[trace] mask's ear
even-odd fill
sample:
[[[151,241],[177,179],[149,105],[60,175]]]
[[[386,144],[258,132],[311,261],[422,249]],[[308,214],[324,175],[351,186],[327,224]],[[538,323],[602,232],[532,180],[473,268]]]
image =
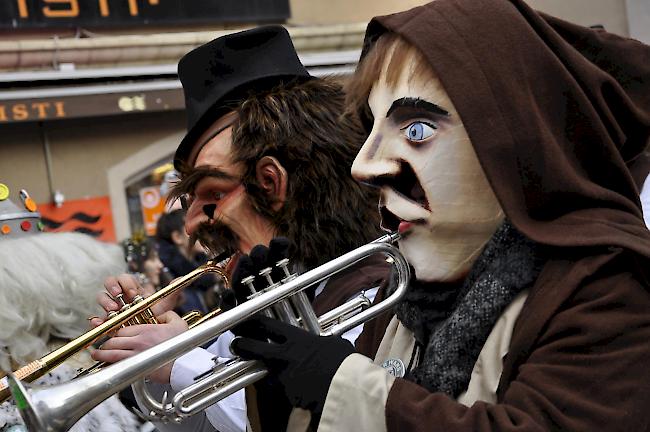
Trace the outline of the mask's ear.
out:
[[[258,183],[267,195],[270,201],[274,203],[272,206],[274,211],[279,210],[283,205],[286,199],[288,179],[288,174],[286,170],[278,160],[274,157],[268,156],[264,156],[256,163],[256,178]]]

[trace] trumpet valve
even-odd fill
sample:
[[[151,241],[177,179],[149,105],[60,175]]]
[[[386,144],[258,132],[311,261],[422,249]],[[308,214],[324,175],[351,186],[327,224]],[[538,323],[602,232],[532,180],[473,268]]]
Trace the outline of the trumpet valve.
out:
[[[159,324],[155,316],[150,308],[146,308],[148,309],[143,310],[139,315],[135,317],[139,324]],[[144,298],[140,295],[136,295],[133,299],[132,305],[134,305],[144,301]]]
[[[271,276],[272,269],[271,267],[267,267],[263,269],[259,272],[260,276],[266,279],[269,288],[280,284],[276,284],[273,280]]]
[[[256,294],[257,291],[256,290],[253,284],[255,277],[251,275],[243,279],[242,280],[241,282],[247,286],[251,294]]]
[[[285,283],[293,279],[298,276],[294,273],[291,273],[288,268],[289,260],[288,258],[284,258],[276,263],[276,266],[282,270],[284,274],[285,277],[282,279],[282,283]]]
[[[253,283],[256,277],[251,275],[241,280],[242,284],[246,285],[249,290],[250,294],[250,295],[247,296],[247,300],[249,300],[259,295],[259,294],[255,288]]]
[[[122,293],[115,295],[114,300],[117,301],[120,305],[122,309],[124,309],[128,307],[128,306],[124,300],[123,297],[123,293]]]

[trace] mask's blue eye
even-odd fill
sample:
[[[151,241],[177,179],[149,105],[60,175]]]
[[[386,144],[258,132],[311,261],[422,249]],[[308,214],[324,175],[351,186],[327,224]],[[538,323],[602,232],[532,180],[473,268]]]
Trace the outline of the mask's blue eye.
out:
[[[434,134],[436,128],[435,125],[427,123],[417,121],[410,124],[406,127],[402,129],[407,139],[411,141],[421,141],[426,139],[430,137]]]

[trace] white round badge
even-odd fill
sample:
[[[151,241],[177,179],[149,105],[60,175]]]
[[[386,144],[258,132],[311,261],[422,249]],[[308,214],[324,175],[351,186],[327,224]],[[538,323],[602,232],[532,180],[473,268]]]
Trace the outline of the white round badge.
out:
[[[383,362],[381,366],[387,370],[389,374],[401,379],[405,374],[405,366],[401,359],[388,359]]]

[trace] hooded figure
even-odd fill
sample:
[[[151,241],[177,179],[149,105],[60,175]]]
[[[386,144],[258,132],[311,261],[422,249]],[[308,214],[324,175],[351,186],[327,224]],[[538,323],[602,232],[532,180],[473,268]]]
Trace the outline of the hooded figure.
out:
[[[383,228],[402,232],[400,247],[416,274],[405,300],[396,308],[393,315],[366,325],[355,350],[330,338],[309,337],[263,319],[256,319],[256,333],[233,343],[238,354],[264,361],[294,405],[312,411],[311,424],[321,431],[354,430],[462,431],[513,430],[650,430],[650,373],[646,363],[650,352],[649,278],[650,234],[643,223],[638,186],[629,168],[649,172],[643,156],[650,136],[650,48],[638,42],[572,24],[537,13],[518,0],[440,0],[408,11],[374,19],[368,27],[363,58],[350,85],[351,107],[363,115],[369,136],[351,168],[356,179],[379,186]],[[303,359],[293,360],[289,349],[300,338]],[[286,347],[281,350],[268,346],[267,338]],[[297,409],[290,424],[296,426],[300,417]],[[291,382],[309,382],[309,390]]]

